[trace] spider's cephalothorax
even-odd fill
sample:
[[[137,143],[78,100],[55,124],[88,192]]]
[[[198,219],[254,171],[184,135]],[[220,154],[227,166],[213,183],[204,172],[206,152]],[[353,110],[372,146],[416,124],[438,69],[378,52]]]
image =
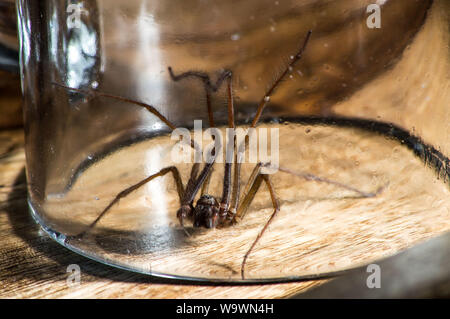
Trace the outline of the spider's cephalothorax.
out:
[[[193,220],[193,226],[196,227],[214,228],[221,222],[219,214],[219,206],[218,202],[214,196],[208,195],[206,194],[201,196],[198,200],[194,209],[192,218]]]
[[[232,224],[233,216],[232,212],[225,208],[221,209],[221,206],[216,198],[211,195],[205,194],[200,197],[196,203],[195,208],[192,204],[190,205],[184,205],[178,210],[177,215],[181,225],[184,226],[184,220],[188,219],[192,221],[194,227],[217,228],[215,227],[226,226]]]

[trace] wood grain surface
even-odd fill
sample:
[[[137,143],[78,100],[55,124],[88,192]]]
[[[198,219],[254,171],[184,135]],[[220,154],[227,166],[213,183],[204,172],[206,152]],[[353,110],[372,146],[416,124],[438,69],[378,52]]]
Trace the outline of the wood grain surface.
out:
[[[378,288],[369,289],[367,283],[368,275],[368,267],[363,267],[350,274],[309,290],[305,293],[301,293],[293,298],[388,298],[450,298],[450,270],[448,266],[450,262],[450,233],[446,233],[394,256],[381,261],[371,267],[378,266],[380,277]],[[374,274],[374,267],[370,272]]]
[[[34,222],[29,214],[26,202],[26,184],[24,172],[24,156],[21,131],[4,131],[0,136],[2,142],[1,177],[1,211],[0,215],[1,265],[0,281],[2,285],[0,297],[25,298],[189,298],[283,297],[298,293],[323,282],[318,281],[267,285],[233,286],[180,284],[124,271],[103,265],[80,256],[59,245],[45,234]],[[448,188],[444,185],[436,184],[425,197],[442,193],[443,197],[431,209],[420,195],[414,202],[405,190],[421,192],[421,183],[399,187],[399,181],[392,179],[394,187],[385,193],[383,199],[377,199],[373,202],[350,204],[353,210],[358,209],[358,214],[345,213],[346,201],[339,205],[335,200],[317,199],[309,200],[309,205],[315,208],[315,214],[319,216],[331,209],[327,206],[332,205],[346,216],[332,219],[335,231],[319,226],[326,221],[320,218],[311,227],[322,233],[321,242],[328,246],[341,242],[345,247],[330,252],[325,249],[315,251],[303,261],[313,266],[324,262],[330,267],[329,259],[344,258],[354,264],[364,261],[373,261],[373,256],[379,257],[396,252],[450,229],[448,214]],[[73,264],[79,265],[82,272],[80,286],[70,287],[67,283],[67,267]],[[372,214],[369,208],[377,203],[389,211]],[[415,180],[423,178],[420,172],[414,175]],[[351,228],[348,234],[341,238],[335,237],[346,233],[347,228]],[[405,171],[411,165],[410,161],[406,161]],[[432,176],[431,170],[425,169],[426,175]],[[409,184],[407,175],[401,182]],[[319,217],[311,216],[310,222]],[[325,214],[325,219],[329,218],[330,214]],[[415,205],[425,203],[423,207]],[[177,253],[174,256],[176,264]]]
[[[281,170],[270,177],[281,206],[280,211],[248,258],[245,279],[280,278],[343,270],[393,254],[426,239],[450,229],[450,193],[446,184],[437,180],[434,172],[408,149],[395,140],[359,128],[291,123],[282,124],[260,123],[266,130],[279,129],[279,167],[294,172],[313,174],[340,182],[367,193],[383,189],[379,195],[368,199],[353,191],[334,185],[309,181]],[[81,240],[68,240],[69,245],[98,259],[140,271],[198,278],[240,280],[240,269],[243,257],[272,212],[272,204],[265,184],[260,188],[242,221],[230,227],[210,230],[192,227],[190,222],[185,222],[191,236],[187,237],[183,232],[176,217],[176,212],[180,204],[174,180],[169,175],[154,180],[121,200]],[[167,136],[160,136],[124,147],[86,167],[67,191],[59,189],[57,181],[49,183],[45,203],[34,203],[47,226],[58,233],[73,235],[80,233],[89,225],[119,192],[167,166],[177,166],[185,183],[190,173],[191,163],[176,163],[172,146],[176,143]],[[220,199],[223,177],[223,164],[216,163],[208,193]],[[243,163],[240,182],[245,185],[255,165],[251,163]]]
[[[9,151],[8,156],[1,159],[0,168],[0,270],[0,297],[5,298],[242,298],[263,298],[284,297],[306,289],[320,282],[276,284],[272,285],[226,286],[212,286],[174,283],[109,267],[80,256],[59,245],[45,234],[30,216],[26,201],[26,182],[24,172],[25,157],[24,156],[22,130],[0,132],[0,154]],[[69,275],[66,268],[73,263],[81,267],[81,286],[70,287],[66,281]]]

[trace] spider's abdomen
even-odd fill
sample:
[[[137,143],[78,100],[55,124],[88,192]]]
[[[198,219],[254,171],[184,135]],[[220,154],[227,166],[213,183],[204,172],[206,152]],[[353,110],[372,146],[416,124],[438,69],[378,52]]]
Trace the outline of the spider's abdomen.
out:
[[[215,197],[208,195],[202,195],[197,202],[194,210],[193,219],[193,227],[199,227],[214,228],[218,225],[219,221],[219,205]]]

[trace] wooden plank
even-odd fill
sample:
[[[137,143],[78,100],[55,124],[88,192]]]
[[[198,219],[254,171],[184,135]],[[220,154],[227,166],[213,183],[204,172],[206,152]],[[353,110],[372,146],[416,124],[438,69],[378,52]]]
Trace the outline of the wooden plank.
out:
[[[351,274],[342,277],[306,292],[292,297],[301,299],[318,298],[446,298],[450,297],[450,233],[443,235],[416,246],[397,255],[378,262],[373,267],[362,267]]]
[[[30,216],[26,202],[26,192],[24,170],[24,153],[22,145],[0,161],[0,243],[0,298],[7,298],[236,298],[240,297],[255,298],[263,298],[284,297],[318,284],[318,282],[236,286],[182,284],[125,271],[107,266],[80,256],[59,245],[45,234]],[[9,149],[12,144],[21,143],[23,132],[19,131],[0,131],[0,150]],[[73,263],[79,265],[81,270],[81,286],[71,287],[66,282],[69,275],[66,268]]]

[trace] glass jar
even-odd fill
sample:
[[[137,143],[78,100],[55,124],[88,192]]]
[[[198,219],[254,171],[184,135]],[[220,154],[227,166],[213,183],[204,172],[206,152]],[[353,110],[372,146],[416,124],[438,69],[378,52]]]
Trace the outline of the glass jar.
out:
[[[425,239],[450,229],[449,162],[450,146],[448,1],[398,1],[252,0],[241,1],[195,0],[100,0],[94,1],[18,0],[21,69],[24,102],[29,203],[33,216],[54,239],[72,250],[106,264],[155,276],[212,281],[281,281],[323,277],[394,254]],[[175,128],[204,133],[194,141],[204,147],[213,140],[204,130],[215,126],[223,133],[230,124],[231,94],[234,102],[234,122],[239,129],[254,125],[258,136],[272,137],[266,143],[259,138],[256,158],[243,160],[238,180],[223,162],[208,163],[201,160],[197,168],[211,175],[211,179],[192,178],[198,192],[187,186],[195,159],[180,161],[181,154],[192,149],[172,137]],[[259,163],[262,168],[277,167],[251,182]],[[233,209],[236,199],[223,193],[233,193],[239,184],[237,213]],[[309,31],[313,31],[301,58],[297,59]],[[181,189],[173,177],[178,171],[182,182]],[[270,157],[261,157],[270,144]],[[244,218],[241,207],[249,204]],[[162,176],[145,181],[160,171]],[[182,79],[176,76],[193,70]]]

